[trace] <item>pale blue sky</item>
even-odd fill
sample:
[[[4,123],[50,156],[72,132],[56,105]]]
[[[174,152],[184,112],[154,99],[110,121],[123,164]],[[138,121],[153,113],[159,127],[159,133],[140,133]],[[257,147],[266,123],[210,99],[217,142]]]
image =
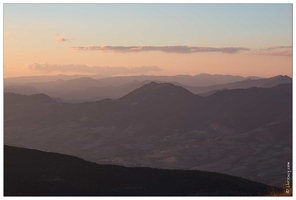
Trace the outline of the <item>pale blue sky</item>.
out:
[[[292,4],[4,4],[4,31],[10,32],[27,31],[34,31],[36,27],[44,25],[45,31],[49,34],[62,34],[66,37],[71,38],[75,38],[75,45],[170,45],[184,45],[213,46],[217,47],[228,46],[246,46],[252,48],[262,48],[270,46],[285,45],[292,45]]]

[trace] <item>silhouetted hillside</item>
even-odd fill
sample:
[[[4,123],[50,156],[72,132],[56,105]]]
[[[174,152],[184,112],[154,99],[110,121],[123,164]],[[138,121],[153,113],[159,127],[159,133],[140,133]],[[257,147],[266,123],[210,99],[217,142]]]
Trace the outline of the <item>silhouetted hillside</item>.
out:
[[[173,196],[220,196],[224,195],[245,196],[255,196],[270,195],[272,191],[279,192],[283,190],[237,177],[215,173],[201,171],[185,170],[168,170],[148,168],[129,168],[112,165],[98,165],[75,157],[54,153],[49,153],[21,148],[4,146],[4,196],[42,196],[46,195],[53,196],[79,196],[77,195],[92,196],[100,195],[107,196],[126,196],[124,195],[133,196]]]
[[[55,101],[51,98],[48,96],[44,94],[34,94],[29,96],[20,94],[9,93],[5,93],[4,98],[4,102],[8,103],[5,105],[14,105],[23,106],[29,104],[33,106],[36,105],[55,104]]]
[[[48,96],[44,94],[36,94],[28,96],[19,94],[9,93],[4,93],[4,101],[5,109],[9,112],[3,112],[7,114],[5,114],[5,120],[9,123],[5,124],[9,126],[10,122],[11,122],[13,126],[19,124],[26,124],[33,127],[39,124],[48,124],[47,118],[46,116],[58,110],[58,103],[54,100]]]
[[[154,98],[158,100],[165,97],[168,102],[176,98],[183,98],[181,99],[189,98],[193,98],[194,96],[192,93],[183,88],[179,86],[176,86],[170,83],[163,83],[159,84],[155,82],[151,82],[133,91],[121,98],[123,100],[127,100],[138,101],[150,99]]]

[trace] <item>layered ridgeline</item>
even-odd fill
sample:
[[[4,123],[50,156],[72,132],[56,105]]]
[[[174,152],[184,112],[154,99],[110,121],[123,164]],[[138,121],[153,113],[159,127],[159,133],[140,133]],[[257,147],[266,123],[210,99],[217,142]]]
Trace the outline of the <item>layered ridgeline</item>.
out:
[[[43,93],[52,97],[61,99],[62,101],[75,103],[101,100],[106,98],[117,99],[142,86],[153,81],[158,83],[169,82],[179,86],[181,86],[193,93],[207,96],[214,93],[219,90],[232,89],[240,89],[254,87],[270,88],[280,84],[291,83],[292,79],[287,76],[279,76],[268,78],[262,78],[254,77],[246,78],[238,76],[222,75],[216,75],[201,74],[194,76],[183,75],[173,76],[141,76],[113,77],[97,79],[89,77],[81,77],[69,80],[65,79],[54,80],[52,76],[52,81],[48,82],[42,82],[38,79],[33,77],[30,84],[25,77],[5,79],[5,92],[10,92],[18,94],[23,94],[27,95],[39,93]],[[48,76],[43,79],[48,81]],[[39,82],[33,82],[34,80]]]
[[[91,76],[83,75],[66,75],[42,76],[37,76],[17,77],[5,78],[5,84],[11,85],[14,84],[21,84],[40,83],[51,82],[65,80],[70,80],[84,78],[84,77],[93,79],[100,80],[99,82],[106,86],[109,85],[116,86],[132,82],[133,81],[137,81],[141,82],[147,80],[155,80],[165,82],[178,82],[185,85],[194,86],[205,86],[221,84],[229,83],[243,80],[246,78],[241,76],[225,75],[212,75],[203,73],[193,76],[187,75],[165,76],[149,76],[145,75],[139,76],[122,76],[110,77],[102,75],[96,74],[98,75],[89,75]],[[257,79],[261,77],[246,77],[248,78]]]
[[[218,91],[230,89],[244,89],[254,87],[265,88],[269,88],[274,87],[280,84],[292,83],[292,79],[290,77],[286,76],[279,75],[274,77],[268,78],[253,79],[249,78],[244,80],[239,81],[230,83],[215,85],[208,86],[202,87],[195,87],[185,86],[185,88],[196,94],[199,94],[203,96],[207,96],[212,94]]]
[[[169,83],[159,83],[151,82],[116,100],[107,99],[99,101],[76,104],[60,103],[43,94],[29,96],[10,93],[4,93],[4,122],[5,128],[4,143],[9,145],[62,153],[75,156],[101,164],[107,163],[129,166],[145,166],[169,169],[191,169],[218,172],[238,176],[270,185],[284,187],[286,176],[286,168],[287,162],[291,161],[292,133],[292,84],[283,84],[270,88],[254,88],[227,90],[219,91],[209,96],[203,97],[192,93],[182,87]]]
[[[63,195],[70,196],[76,196],[80,195],[87,196],[101,195],[140,196],[169,196],[173,195],[184,196],[210,196],[221,195],[250,196],[258,196],[280,194],[284,194],[284,190],[237,177],[215,173],[192,170],[170,170],[147,168],[128,168],[120,166],[110,165],[99,165],[74,157],[55,153],[51,153],[7,146],[4,146],[4,196],[41,196],[45,195],[54,196],[59,196]]]

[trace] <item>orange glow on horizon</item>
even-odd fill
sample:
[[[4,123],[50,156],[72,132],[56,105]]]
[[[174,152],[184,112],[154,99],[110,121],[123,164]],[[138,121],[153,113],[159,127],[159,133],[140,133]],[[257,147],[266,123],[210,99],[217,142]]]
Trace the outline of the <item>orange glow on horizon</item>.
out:
[[[247,76],[254,76],[269,77],[277,75],[285,75],[292,76],[292,57],[245,54],[241,53],[236,54],[216,53],[175,54],[175,53],[150,52],[138,53],[116,53],[81,52],[69,51],[48,53],[45,55],[40,53],[38,56],[27,53],[16,55],[6,51],[4,55],[5,66],[4,73],[4,77],[27,76],[47,75],[66,74],[70,75],[75,74],[88,74],[77,71],[78,72],[63,72],[59,71],[47,72],[42,72],[36,71],[26,68],[26,65],[34,63],[44,63],[44,60],[51,64],[84,64],[88,66],[104,66],[115,67],[122,66],[126,67],[131,66],[157,66],[163,69],[163,71],[155,71],[147,72],[144,74],[163,75],[173,75],[182,74],[195,75],[200,73],[217,74],[225,74]],[[134,74],[135,75],[139,75],[144,73]]]

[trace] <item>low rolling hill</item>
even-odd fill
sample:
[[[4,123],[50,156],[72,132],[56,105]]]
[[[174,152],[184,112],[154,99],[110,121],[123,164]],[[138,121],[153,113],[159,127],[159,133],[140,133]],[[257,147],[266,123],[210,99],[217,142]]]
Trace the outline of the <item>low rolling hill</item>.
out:
[[[130,168],[112,165],[98,165],[75,157],[59,154],[8,146],[4,146],[4,196],[77,196],[81,195],[86,196],[184,196],[258,196],[271,195],[275,193],[283,192],[283,189],[276,188],[237,177],[216,173],[202,171],[184,170],[170,170],[147,168]]]

